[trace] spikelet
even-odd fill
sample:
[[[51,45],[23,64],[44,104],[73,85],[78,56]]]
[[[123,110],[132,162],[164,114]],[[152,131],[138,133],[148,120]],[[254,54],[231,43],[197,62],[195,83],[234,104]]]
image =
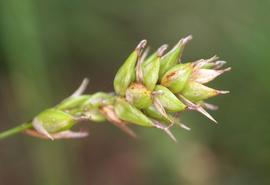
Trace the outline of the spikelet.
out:
[[[217,121],[204,109],[208,109],[215,110],[216,106],[206,103],[205,100],[215,96],[228,93],[229,91],[216,90],[204,85],[232,68],[221,69],[226,62],[218,60],[217,56],[207,59],[201,59],[194,62],[184,63],[181,58],[185,46],[192,38],[192,36],[187,36],[179,41],[171,50],[166,53],[167,45],[162,45],[158,50],[148,57],[147,56],[148,50],[144,51],[146,44],[146,40],[141,41],[125,61],[116,74],[114,81],[114,93],[98,92],[90,95],[83,93],[86,88],[88,81],[84,80],[82,84],[73,94],[51,109],[46,110],[37,115],[31,122],[33,128],[27,128],[26,132],[30,135],[39,137],[52,139],[71,138],[78,138],[87,136],[86,132],[74,132],[70,130],[77,122],[88,120],[95,122],[99,122],[107,120],[121,129],[135,138],[135,133],[127,126],[130,124],[146,127],[151,127],[160,129],[167,133],[173,140],[177,140],[170,131],[171,127],[176,124],[188,130],[190,129],[179,121],[179,113],[189,110],[196,110],[215,122]]]

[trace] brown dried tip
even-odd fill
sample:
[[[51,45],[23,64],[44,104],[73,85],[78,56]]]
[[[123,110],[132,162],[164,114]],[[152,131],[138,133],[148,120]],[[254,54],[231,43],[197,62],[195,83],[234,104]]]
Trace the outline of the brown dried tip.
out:
[[[81,131],[79,132],[75,132],[68,130],[66,131],[59,132],[57,133],[51,134],[54,140],[55,139],[77,139],[87,137],[89,135],[88,132]],[[24,132],[27,134],[31,136],[43,139],[51,139],[46,136],[40,133],[35,130],[31,129],[28,129]]]
[[[175,124],[171,124],[168,126],[164,125],[161,123],[155,120],[152,122],[154,122],[153,125],[154,127],[160,129],[166,133],[174,142],[177,142],[177,140],[173,134],[170,130],[170,128]]]
[[[224,67],[222,66],[226,64],[226,61],[216,61],[214,62],[215,66],[213,69],[220,69],[222,67]]]
[[[214,56],[208,59],[200,59],[192,63],[196,66],[195,67],[194,70],[202,68],[203,66],[210,63],[214,63],[216,67],[216,63],[219,58],[218,56],[214,55]]]
[[[186,45],[189,41],[191,41],[193,37],[191,36],[193,35],[188,35],[188,36],[180,40],[180,41],[182,45]]]
[[[188,131],[192,130],[191,129],[191,128],[184,124],[180,123],[179,122],[179,126],[184,129]]]
[[[147,40],[143,40],[137,45],[136,50],[139,56],[141,56],[143,52],[142,52],[145,47],[147,43]]]
[[[71,96],[72,97],[80,96],[86,89],[89,83],[89,79],[88,78],[84,78],[80,86],[79,87]]]
[[[67,131],[63,131],[56,134],[54,136],[55,139],[63,139],[78,138],[83,138],[88,136],[89,134],[88,132],[82,131],[76,132],[68,130]]]
[[[229,71],[233,68],[230,67],[226,68],[220,71],[227,72]]]
[[[154,96],[153,99],[153,104],[155,108],[156,108],[158,112],[172,123],[173,122],[169,117],[166,111],[159,100],[159,99]]]
[[[165,51],[168,47],[168,45],[166,44],[162,45],[157,51],[157,55],[158,57],[162,57]]]
[[[179,95],[179,97],[188,107],[188,109],[197,111],[204,115],[211,120],[216,123],[218,122],[206,111],[203,107],[192,102],[184,97],[185,96]]]
[[[154,106],[161,115],[162,115],[172,123],[174,122],[169,118],[169,117],[166,111],[162,105],[158,98],[155,98],[158,96],[164,94],[164,92],[160,90],[156,91],[154,91],[152,92],[153,104]]]
[[[123,131],[128,135],[131,137],[136,138],[137,138],[137,135],[133,132],[134,131],[127,126],[127,122],[124,121],[119,119],[114,110],[113,106],[105,106],[100,108],[100,111],[107,119],[109,121],[114,125],[121,129]]]
[[[194,71],[191,78],[193,81],[203,84],[207,83],[213,80],[217,77],[224,73],[225,72],[229,71],[232,69],[229,67],[225,69],[220,70],[210,69],[203,69],[195,67],[193,71]]]
[[[36,118],[35,117],[32,123],[32,124],[34,128],[37,132],[38,133],[39,133],[44,136],[52,140],[54,140],[54,137],[49,133],[48,132],[43,126],[42,122],[41,122]]]
[[[218,106],[216,105],[215,105],[208,103],[204,102],[200,104],[202,105],[201,106],[204,108],[205,108],[209,110],[213,110],[212,111],[218,110]]]
[[[178,47],[180,46],[181,48],[181,50],[183,50],[185,46],[188,42],[192,40],[193,36],[192,38],[192,35],[190,35],[186,37],[179,40],[179,41],[174,47],[172,50],[173,50]]]
[[[143,53],[142,51],[141,57],[140,55],[136,66],[136,80],[138,83],[142,83],[143,79],[143,77],[142,64],[147,56],[149,51],[149,46]]]
[[[217,90],[217,92],[216,90],[217,94],[226,94],[230,93],[230,91],[222,90]]]
[[[148,46],[144,51],[140,58],[140,62],[141,60],[143,62],[147,56],[150,50],[150,49]]]
[[[205,60],[209,63],[217,61],[219,58],[217,55],[214,55],[214,56],[208,59]]]

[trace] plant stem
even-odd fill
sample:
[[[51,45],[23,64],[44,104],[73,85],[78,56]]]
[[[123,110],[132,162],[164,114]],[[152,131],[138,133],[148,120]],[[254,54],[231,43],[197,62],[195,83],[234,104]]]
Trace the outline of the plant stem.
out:
[[[16,127],[12,128],[0,133],[0,140],[4,139],[8,137],[24,131],[27,129],[31,128],[32,126],[32,124],[30,123],[24,123]]]

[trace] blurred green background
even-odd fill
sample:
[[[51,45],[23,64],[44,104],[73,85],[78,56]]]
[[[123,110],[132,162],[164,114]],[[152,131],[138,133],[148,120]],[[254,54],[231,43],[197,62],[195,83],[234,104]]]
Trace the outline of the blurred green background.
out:
[[[191,0],[187,1],[179,0],[167,1],[157,0],[147,1],[143,0],[133,1],[48,0],[44,1],[26,0],[1,0],[0,8],[0,130],[4,130],[30,119],[40,111],[55,104],[72,93],[84,77],[90,77],[89,93],[99,90],[111,91],[114,74],[123,61],[140,40],[146,38],[151,46],[155,48],[164,43],[172,45],[184,36],[191,34],[195,37],[187,47],[183,56],[184,61],[191,61],[201,58],[207,58],[217,54],[233,68],[232,72],[227,73],[209,86],[229,90],[231,94],[215,98],[211,102],[219,105],[221,109],[211,114],[220,122],[216,126],[200,114],[193,112],[183,114],[183,119],[192,129],[191,133],[176,127],[173,131],[180,142],[174,143],[161,131],[153,129],[135,128],[140,137],[138,140],[131,139],[109,123],[85,123],[80,126],[90,130],[90,137],[80,140],[46,141],[20,135],[0,142],[0,184],[29,185],[72,185],[76,184],[89,185],[95,184],[118,185],[152,184],[159,185],[169,184],[198,185],[261,185],[270,184],[270,115],[269,111],[270,75],[270,22],[270,0],[205,0],[201,1]]]

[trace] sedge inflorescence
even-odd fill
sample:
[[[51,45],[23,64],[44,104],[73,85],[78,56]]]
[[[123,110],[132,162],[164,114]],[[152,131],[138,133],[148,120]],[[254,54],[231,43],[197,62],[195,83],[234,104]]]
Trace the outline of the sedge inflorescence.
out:
[[[130,124],[146,127],[151,127],[160,129],[165,132],[174,140],[176,140],[170,129],[172,126],[177,125],[187,130],[191,129],[180,121],[180,113],[188,110],[192,110],[200,112],[214,122],[217,122],[205,109],[216,109],[217,107],[204,101],[207,99],[222,94],[228,93],[228,91],[217,90],[206,86],[205,84],[213,80],[223,73],[230,70],[231,68],[220,69],[226,62],[218,60],[217,56],[207,59],[202,59],[192,62],[182,62],[181,58],[185,45],[193,38],[189,36],[182,39],[170,50],[166,52],[168,45],[163,45],[148,57],[149,50],[146,46],[146,40],[141,41],[131,53],[117,72],[114,81],[114,92],[99,92],[92,94],[83,94],[89,80],[85,79],[79,88],[69,97],[64,100],[54,107],[46,110],[37,115],[31,122],[31,128],[27,128],[25,132],[30,135],[42,138],[56,139],[67,138],[79,138],[87,136],[88,132],[75,132],[70,130],[76,123],[87,120],[94,122],[99,122],[108,121],[121,129],[131,136],[136,137],[135,133],[129,127]]]

